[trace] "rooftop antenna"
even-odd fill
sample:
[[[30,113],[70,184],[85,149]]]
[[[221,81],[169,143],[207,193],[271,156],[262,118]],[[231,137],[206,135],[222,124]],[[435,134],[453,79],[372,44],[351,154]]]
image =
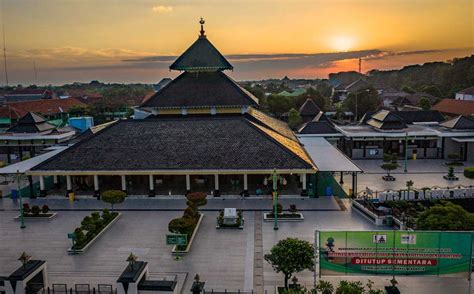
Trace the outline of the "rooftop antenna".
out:
[[[4,64],[5,76],[6,86],[10,85],[9,84],[8,77],[7,61],[6,48],[5,35],[5,31],[4,12],[4,5],[3,0],[2,0],[1,4],[2,16],[2,28],[3,42]]]
[[[361,73],[361,72],[362,58],[359,58],[359,68],[358,72]]]

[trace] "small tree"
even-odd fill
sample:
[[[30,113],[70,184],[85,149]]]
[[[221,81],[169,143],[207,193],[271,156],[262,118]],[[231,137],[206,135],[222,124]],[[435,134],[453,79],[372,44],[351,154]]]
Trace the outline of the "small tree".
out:
[[[310,270],[314,270],[314,248],[309,242],[293,238],[286,238],[288,239],[281,240],[271,248],[270,254],[265,254],[264,259],[271,264],[273,268],[276,272],[282,272],[284,275],[284,280],[285,288],[288,288],[288,282],[294,273],[300,272],[307,269]]]
[[[294,129],[299,125],[301,124],[302,120],[302,119],[299,113],[296,109],[293,108],[289,110],[288,115],[288,124],[290,127],[290,128]]]
[[[464,175],[465,177],[470,179],[474,179],[474,167],[466,167],[464,170]]]
[[[387,173],[387,177],[390,177],[390,171],[397,169],[398,165],[399,164],[389,163],[385,163],[381,165],[381,168],[385,170]]]
[[[321,280],[317,285],[316,288],[317,292],[318,291],[322,294],[332,294],[334,291],[334,287],[330,282]]]
[[[418,103],[420,107],[424,110],[430,110],[431,108],[431,103],[429,99],[425,97],[422,97],[419,101],[419,103]]]
[[[410,180],[406,182],[407,190],[410,191],[414,184],[415,183],[411,180]]]
[[[126,196],[126,193],[122,191],[118,190],[106,190],[108,191],[104,191],[101,195],[102,200],[107,203],[111,204],[112,212],[113,210],[114,204],[122,203],[124,200]]]
[[[433,206],[420,214],[417,220],[417,229],[422,230],[438,230],[465,231],[463,230],[469,231],[474,230],[474,216],[461,207],[450,202],[445,202]]]

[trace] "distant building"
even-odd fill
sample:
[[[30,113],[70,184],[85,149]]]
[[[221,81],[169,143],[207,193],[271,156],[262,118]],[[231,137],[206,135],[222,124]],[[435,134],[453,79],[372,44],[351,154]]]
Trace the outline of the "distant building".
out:
[[[290,92],[286,91],[283,91],[277,94],[277,95],[289,97],[297,97],[306,93],[306,89],[302,88],[300,88]]]
[[[12,102],[27,101],[43,99],[52,99],[57,97],[55,93],[54,92],[50,90],[40,89],[17,89],[12,91],[5,94],[4,97],[5,103]]]
[[[77,133],[69,128],[64,129],[58,128],[51,124],[43,117],[30,111],[18,120],[18,122],[4,132],[0,134],[0,158],[7,161],[9,163],[16,160],[21,160],[26,155],[32,157],[36,155],[44,149],[65,142],[73,137]]]
[[[456,93],[455,98],[457,100],[465,100],[474,101],[474,86],[473,86],[460,91]]]
[[[404,158],[406,153],[409,159],[418,158],[434,159],[441,158],[447,158],[448,154],[453,153],[459,154],[462,160],[474,160],[474,118],[467,116],[459,116],[445,121],[440,112],[436,111],[392,111],[383,110],[365,114],[358,125],[337,126],[320,120],[308,122],[299,129],[298,137],[323,137],[337,142],[338,147],[348,156],[353,159],[381,159],[384,153],[398,154],[399,157]]]
[[[320,113],[321,113],[321,110],[313,100],[308,98],[301,106],[299,109],[299,113],[302,119],[302,123],[305,123],[312,120]]]
[[[342,84],[340,84],[335,87],[334,86],[333,94],[332,98],[334,102],[344,101],[351,93],[357,93],[363,90],[367,89],[371,87],[371,84],[362,79],[360,79],[348,85]]]
[[[449,116],[466,115],[470,116],[474,115],[474,101],[465,100],[449,99],[443,99],[431,108]]]
[[[18,113],[20,117],[25,115],[30,112],[33,112],[42,116],[46,119],[51,123],[58,126],[64,125],[67,121],[69,111],[72,107],[76,106],[80,106],[84,107],[87,105],[74,98],[69,98],[67,99],[46,99],[7,103],[6,105],[11,109],[10,113],[14,112]],[[0,117],[0,119],[3,118],[5,119],[7,117]]]
[[[101,94],[84,90],[80,89],[67,89],[69,90],[59,91],[58,90],[57,94],[60,99],[65,99],[72,98],[76,99],[85,104],[90,105],[95,104],[102,100],[104,98]]]
[[[400,97],[392,102],[392,106],[394,106],[398,108],[406,106],[420,106],[420,101],[424,98],[428,99],[431,105],[435,104],[435,103],[438,99],[438,98],[432,95],[425,93],[416,93],[410,94],[406,93],[408,94],[401,97]]]

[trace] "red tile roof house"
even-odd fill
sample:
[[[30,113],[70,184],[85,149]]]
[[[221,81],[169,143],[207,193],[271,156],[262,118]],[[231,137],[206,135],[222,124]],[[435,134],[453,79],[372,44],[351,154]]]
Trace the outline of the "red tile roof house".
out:
[[[463,115],[474,116],[474,101],[464,100],[444,99],[432,107],[432,110],[436,110],[442,113],[452,117],[453,116]]]
[[[68,112],[71,107],[76,106],[86,106],[86,104],[74,98],[69,98],[67,99],[56,99],[40,100],[36,100],[20,102],[15,102],[7,103],[7,105],[19,111],[21,116],[22,116],[29,112],[32,112],[40,114],[43,116],[50,116],[55,115],[59,113],[64,113]]]

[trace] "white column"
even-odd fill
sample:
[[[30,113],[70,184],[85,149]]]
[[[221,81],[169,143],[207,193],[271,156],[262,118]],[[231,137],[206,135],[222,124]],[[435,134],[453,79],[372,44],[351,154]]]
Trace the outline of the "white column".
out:
[[[93,176],[94,180],[94,191],[98,191],[99,189],[99,184],[98,175],[95,175]]]
[[[72,190],[71,176],[67,175],[66,178],[67,190],[70,191]]]
[[[58,184],[58,177],[59,176],[55,175],[53,177],[53,182],[55,185]]]
[[[219,189],[219,175],[217,174],[214,175],[215,181],[214,180],[215,184],[215,190],[218,191]]]
[[[243,179],[244,183],[244,190],[247,191],[248,189],[248,175],[246,174],[243,175],[244,181]]]
[[[307,183],[306,182],[306,174],[302,174],[301,177],[302,175],[302,189],[305,190],[306,190]]]
[[[126,176],[125,175],[121,175],[121,183],[122,189],[124,192],[127,188],[126,180]]]
[[[40,187],[40,191],[44,191],[45,190],[44,179],[44,178],[41,174],[39,177]]]
[[[186,175],[186,190],[189,191],[191,190],[190,175]]]
[[[149,189],[150,191],[154,191],[154,179],[153,175],[150,174],[149,177]]]

